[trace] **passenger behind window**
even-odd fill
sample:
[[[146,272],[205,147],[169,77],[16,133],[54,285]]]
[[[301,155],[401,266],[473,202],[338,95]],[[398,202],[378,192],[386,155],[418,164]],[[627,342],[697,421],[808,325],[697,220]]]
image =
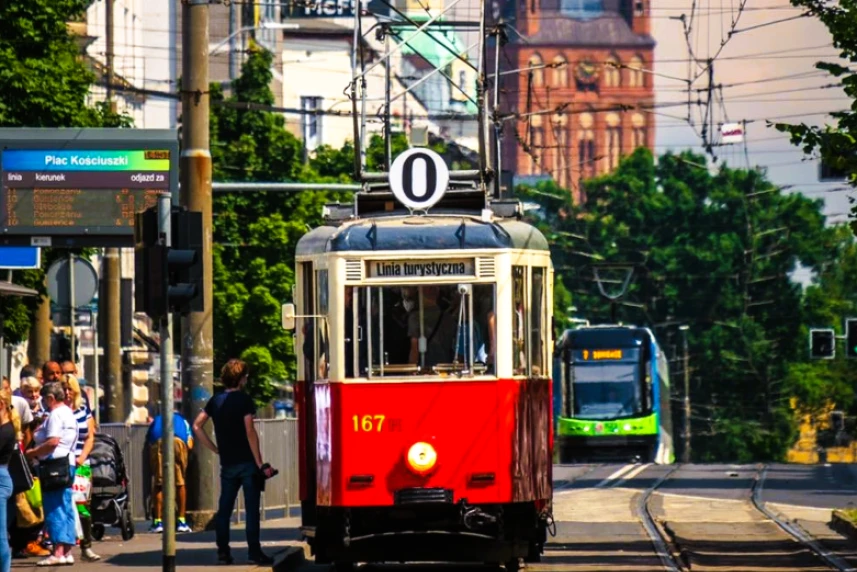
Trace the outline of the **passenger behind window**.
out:
[[[408,327],[410,311],[415,305],[416,288],[387,288],[384,293],[385,307],[384,320],[386,364],[404,365],[408,363],[410,351],[410,341],[408,335]]]
[[[447,312],[442,311],[438,303],[440,291],[439,286],[426,286],[421,288],[423,300],[423,332],[426,340],[423,367],[426,371],[438,364],[452,362],[453,352],[452,338],[454,334],[456,325]],[[408,318],[408,336],[411,340],[411,347],[409,359],[411,364],[420,364],[420,338],[421,334],[419,305]]]

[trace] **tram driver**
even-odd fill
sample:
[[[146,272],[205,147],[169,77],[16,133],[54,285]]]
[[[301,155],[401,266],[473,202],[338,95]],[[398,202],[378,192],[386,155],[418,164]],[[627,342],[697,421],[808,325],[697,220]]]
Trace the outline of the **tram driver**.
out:
[[[409,359],[411,364],[420,365],[420,336],[425,335],[425,351],[423,365],[423,369],[427,370],[438,364],[451,363],[453,356],[453,346],[451,342],[455,333],[456,324],[449,313],[442,310],[438,303],[440,288],[434,285],[421,287],[423,306],[423,328],[420,327],[420,312],[418,308],[411,312],[408,318],[408,336],[411,341],[411,347]]]

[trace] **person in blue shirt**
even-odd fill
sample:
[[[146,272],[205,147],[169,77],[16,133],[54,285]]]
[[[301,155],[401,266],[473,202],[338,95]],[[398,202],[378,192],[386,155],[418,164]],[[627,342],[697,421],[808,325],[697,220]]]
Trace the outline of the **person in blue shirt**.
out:
[[[193,446],[193,435],[188,421],[178,413],[174,413],[173,419],[175,454],[175,472],[176,502],[178,510],[177,533],[192,532],[186,521],[186,496],[185,477],[188,464],[189,453]],[[149,532],[158,533],[163,533],[162,515],[163,501],[163,479],[161,445],[163,434],[163,417],[159,414],[154,418],[147,432],[146,441],[149,447],[151,469],[154,480],[153,515],[153,522]]]

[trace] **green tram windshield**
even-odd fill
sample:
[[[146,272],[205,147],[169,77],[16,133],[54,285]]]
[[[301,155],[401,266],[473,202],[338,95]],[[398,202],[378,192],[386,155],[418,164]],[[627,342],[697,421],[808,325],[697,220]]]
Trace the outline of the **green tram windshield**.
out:
[[[624,348],[613,350],[575,350],[573,354],[571,372],[573,403],[572,417],[582,419],[594,419],[605,420],[635,417],[645,414],[645,401],[642,394],[640,352],[639,348]]]

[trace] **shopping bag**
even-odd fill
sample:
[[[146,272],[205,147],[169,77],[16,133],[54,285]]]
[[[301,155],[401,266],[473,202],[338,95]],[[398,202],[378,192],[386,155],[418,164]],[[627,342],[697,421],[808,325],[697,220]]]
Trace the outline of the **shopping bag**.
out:
[[[23,493],[26,497],[30,505],[35,509],[41,509],[43,505],[42,504],[42,499],[40,481],[39,477],[34,477],[34,483],[32,488],[28,492]]]
[[[30,503],[28,499],[27,493],[21,493],[14,496],[16,509],[16,526],[21,529],[28,529],[40,524],[44,521],[43,511],[41,507],[33,507]]]
[[[75,509],[74,513],[75,517],[75,521],[76,537],[78,540],[82,540],[84,536],[81,522],[79,513]]]
[[[74,483],[72,488],[73,496],[73,502],[76,504],[88,504],[91,494],[91,474],[92,476],[91,467],[84,465],[76,468]]]

